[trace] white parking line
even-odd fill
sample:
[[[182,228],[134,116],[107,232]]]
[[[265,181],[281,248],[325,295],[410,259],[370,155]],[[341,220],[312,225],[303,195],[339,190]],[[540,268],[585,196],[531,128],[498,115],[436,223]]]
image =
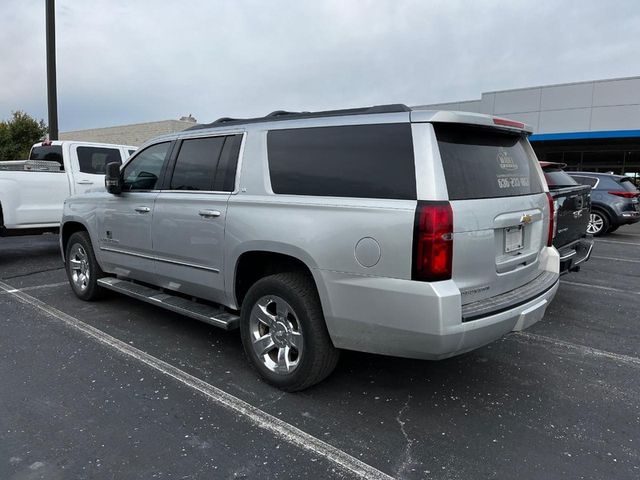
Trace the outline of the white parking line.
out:
[[[619,231],[612,234],[614,237],[619,235],[624,236],[629,236],[633,237],[640,238],[640,234],[624,233]]]
[[[606,240],[596,239],[595,241],[598,243],[603,243],[620,244],[638,246],[640,246],[640,243],[636,242],[628,242],[622,241]]]
[[[254,425],[265,430],[296,447],[306,450],[335,464],[344,471],[362,478],[392,480],[392,477],[337,448],[263,411],[240,399],[181,370],[176,367],[107,334],[39,300],[0,281],[0,289],[22,301],[34,307],[89,337],[168,376],[189,387],[200,392],[217,404],[240,415]]]
[[[595,256],[593,255],[589,258],[601,259],[606,260],[617,261],[633,263],[640,263],[640,260],[636,260],[613,257],[601,256]]]
[[[621,289],[610,287],[595,285],[586,283],[576,282],[561,280],[561,283],[564,284],[576,286],[583,287],[593,288],[603,290],[636,295],[640,295],[640,291],[636,291]]]
[[[640,367],[640,358],[619,354],[597,349],[583,345],[573,343],[537,334],[521,331],[523,332],[515,332],[514,336],[518,339],[518,337],[552,345],[575,351],[583,355],[593,356],[601,358],[605,358],[636,367]]]
[[[30,291],[49,288],[60,287],[58,286],[68,285],[68,282],[60,282],[56,283],[39,285],[21,288],[22,289],[17,289],[13,288],[8,290],[4,290],[0,291],[0,295],[11,293]]]

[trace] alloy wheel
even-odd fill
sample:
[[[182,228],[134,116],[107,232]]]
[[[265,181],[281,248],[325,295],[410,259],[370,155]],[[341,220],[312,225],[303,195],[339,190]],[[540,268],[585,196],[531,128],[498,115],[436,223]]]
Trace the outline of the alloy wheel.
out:
[[[595,234],[599,233],[602,229],[604,224],[604,220],[599,214],[595,213],[591,213],[589,221],[587,228],[587,233],[591,234]]]
[[[267,369],[275,373],[284,375],[292,373],[299,365],[303,352],[303,338],[300,323],[292,307],[282,297],[271,295],[260,297],[254,305],[250,315],[249,325],[252,348],[257,357]]]
[[[75,243],[70,250],[69,261],[71,279],[75,287],[81,292],[85,291],[88,287],[91,276],[88,256],[82,245]]]

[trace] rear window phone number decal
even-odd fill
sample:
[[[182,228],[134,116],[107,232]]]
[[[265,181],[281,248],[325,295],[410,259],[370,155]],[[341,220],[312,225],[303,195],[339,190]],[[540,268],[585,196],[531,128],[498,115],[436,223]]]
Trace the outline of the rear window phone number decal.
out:
[[[497,178],[499,189],[511,188],[515,188],[530,187],[530,181],[527,176],[513,176],[501,175]]]

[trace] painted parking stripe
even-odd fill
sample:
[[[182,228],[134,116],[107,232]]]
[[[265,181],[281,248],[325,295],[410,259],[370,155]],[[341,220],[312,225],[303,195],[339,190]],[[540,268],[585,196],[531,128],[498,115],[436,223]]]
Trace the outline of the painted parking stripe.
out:
[[[593,255],[589,258],[594,259],[600,259],[613,261],[617,261],[633,263],[640,263],[640,260],[627,259],[614,257],[600,256],[595,256]]]
[[[240,415],[252,424],[268,432],[298,448],[308,451],[333,463],[344,471],[361,478],[379,480],[377,479],[394,480],[392,477],[337,448],[299,429],[200,379],[181,370],[176,367],[107,334],[39,300],[0,281],[0,290],[32,306],[92,339],[148,366],[203,394],[217,404]]]
[[[611,291],[619,293],[623,293],[636,295],[640,295],[640,291],[635,291],[631,290],[621,289],[610,287],[602,286],[591,284],[586,283],[576,282],[561,280],[561,283],[564,284],[582,287],[593,288],[607,291]]]
[[[636,367],[640,367],[640,358],[627,355],[619,354],[590,347],[583,345],[556,339],[542,335],[523,331],[514,333],[514,338],[526,339],[571,350],[582,355],[595,357],[604,358]]]
[[[47,284],[33,286],[21,288],[20,289],[12,288],[8,290],[1,289],[0,295],[11,293],[30,291],[42,289],[53,288],[65,285],[69,285],[67,281],[62,282]]]
[[[597,239],[595,240],[597,243],[601,243],[620,244],[627,245],[640,246],[640,243],[636,242],[617,241],[611,240],[605,240]]]
[[[625,233],[617,231],[618,232],[613,233],[612,235],[615,237],[620,235],[623,236],[628,236],[633,237],[640,238],[640,234],[629,233]]]

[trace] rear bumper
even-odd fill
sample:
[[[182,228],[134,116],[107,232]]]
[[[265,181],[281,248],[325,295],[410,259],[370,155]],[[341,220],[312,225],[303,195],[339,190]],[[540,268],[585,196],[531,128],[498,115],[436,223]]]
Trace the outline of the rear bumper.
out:
[[[635,211],[627,210],[623,211],[618,215],[616,223],[619,225],[632,224],[640,221],[640,211]]]
[[[559,249],[560,259],[560,274],[563,275],[574,269],[589,259],[593,248],[593,235],[587,235],[586,237],[578,240],[568,245],[564,246]]]
[[[463,310],[460,291],[452,280],[430,283],[375,277],[355,277],[344,273],[316,270],[318,281],[322,281],[325,287],[321,294],[328,329],[335,346],[339,348],[404,357],[424,359],[441,359],[457,355],[480,347],[498,339],[509,332],[527,328],[541,319],[547,307],[554,297],[558,287],[558,272],[541,272],[545,277],[538,290],[530,290],[525,295],[526,285],[520,288],[522,294],[519,299],[516,290],[511,298],[491,299],[484,303],[493,303],[495,308],[485,310],[484,314],[468,321],[463,321]],[[557,251],[550,249],[555,253],[557,262]]]

